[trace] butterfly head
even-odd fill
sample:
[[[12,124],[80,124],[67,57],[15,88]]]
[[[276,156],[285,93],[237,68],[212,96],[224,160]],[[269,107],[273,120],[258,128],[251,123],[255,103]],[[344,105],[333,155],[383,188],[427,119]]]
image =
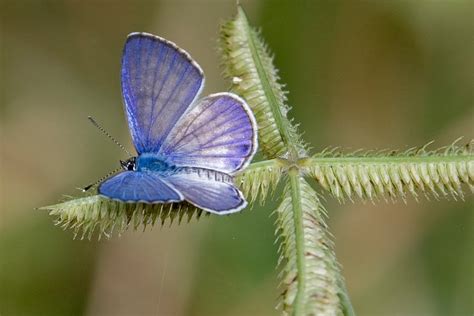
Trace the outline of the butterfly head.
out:
[[[122,160],[120,160],[121,167],[126,171],[135,171],[136,169],[136,157],[132,157],[124,161]]]

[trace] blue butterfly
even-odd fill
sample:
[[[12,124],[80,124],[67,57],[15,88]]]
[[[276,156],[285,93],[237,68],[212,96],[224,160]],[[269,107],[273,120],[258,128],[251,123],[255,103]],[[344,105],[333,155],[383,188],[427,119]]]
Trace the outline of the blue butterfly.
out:
[[[199,100],[197,99],[204,85],[204,75],[199,65],[191,58],[189,54],[170,41],[147,33],[133,33],[128,36],[123,52],[121,76],[122,89],[127,119],[133,143],[138,155],[121,163],[124,170],[102,182],[98,188],[98,193],[108,198],[125,202],[160,203],[179,202],[185,200],[200,208],[213,213],[224,214],[236,212],[244,208],[247,203],[241,192],[233,183],[233,175],[247,166],[257,150],[257,129],[255,119],[250,109],[244,100],[232,93],[215,93]]]

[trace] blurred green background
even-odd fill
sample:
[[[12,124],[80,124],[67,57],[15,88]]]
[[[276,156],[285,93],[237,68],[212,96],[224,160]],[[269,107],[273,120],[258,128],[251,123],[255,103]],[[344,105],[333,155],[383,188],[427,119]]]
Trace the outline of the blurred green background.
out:
[[[144,30],[168,38],[189,51],[205,70],[207,78],[205,94],[225,90],[230,86],[220,75],[219,59],[215,50],[219,23],[235,14],[235,1],[65,1],[1,0],[0,71],[1,148],[0,271],[0,315],[276,315],[277,276],[272,213],[274,201],[233,216],[210,218],[180,226],[157,228],[146,232],[133,232],[101,242],[73,240],[72,233],[54,226],[50,216],[33,208],[55,203],[65,194],[80,194],[75,190],[118,166],[118,159],[125,159],[123,152],[92,127],[86,119],[91,114],[113,135],[132,149],[122,109],[119,79],[121,51],[127,33]],[[437,147],[448,144],[459,136],[473,137],[474,32],[473,1],[396,1],[389,2],[289,1],[241,1],[253,25],[262,28],[263,35],[275,55],[275,62],[290,92],[291,115],[300,123],[306,139],[316,151],[332,144],[348,148],[403,148],[421,145],[434,139]],[[328,197],[329,222],[354,306],[359,315],[472,315],[474,311],[474,224],[473,199],[470,195],[466,202],[411,200],[406,203],[360,203],[340,205]]]

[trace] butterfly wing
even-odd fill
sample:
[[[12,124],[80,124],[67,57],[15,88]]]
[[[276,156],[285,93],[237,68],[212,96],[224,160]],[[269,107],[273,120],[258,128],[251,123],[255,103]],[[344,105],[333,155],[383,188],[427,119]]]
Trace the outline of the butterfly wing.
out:
[[[250,109],[244,100],[231,93],[217,93],[203,99],[180,119],[163,144],[160,153],[172,163],[179,166],[187,166],[211,169],[231,174],[245,167],[251,160],[257,149],[257,129],[254,117]]]
[[[229,175],[210,170],[195,168],[186,168],[186,171],[176,173],[165,178],[164,180],[172,185],[177,190],[181,193],[185,200],[196,206],[209,212],[222,215],[237,212],[246,207],[247,203],[242,194],[232,183],[232,179]]]
[[[133,142],[138,153],[149,152],[158,152],[162,143],[176,123],[198,95],[204,83],[203,72],[197,63],[192,60],[188,53],[178,47],[173,43],[162,38],[146,33],[133,33],[128,36],[123,53],[121,79],[125,110]]]
[[[122,201],[151,203],[160,202],[176,202],[184,199],[201,208],[214,213],[223,214],[239,211],[247,205],[242,193],[235,187],[230,176],[225,173],[232,174],[246,166],[255,154],[257,145],[257,128],[252,112],[243,100],[231,93],[215,94],[203,99],[194,107],[188,111],[202,88],[204,79],[202,71],[189,55],[174,44],[161,38],[146,33],[131,33],[125,45],[122,62],[122,87],[125,104],[125,109],[134,145],[138,153],[157,153],[179,167],[186,167],[175,173],[166,175],[133,171],[122,172],[104,181],[98,188],[99,193],[110,198]]]
[[[99,194],[103,195],[109,198],[126,202],[165,203],[182,201],[184,197],[171,186],[162,180],[159,175],[132,171],[124,171],[108,179],[101,183],[98,189]]]

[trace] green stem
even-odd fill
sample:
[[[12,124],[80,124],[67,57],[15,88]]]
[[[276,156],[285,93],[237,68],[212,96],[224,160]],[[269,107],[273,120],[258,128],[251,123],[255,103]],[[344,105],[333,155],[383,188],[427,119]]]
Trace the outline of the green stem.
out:
[[[295,234],[297,261],[297,294],[293,305],[294,309],[294,315],[304,315],[304,294],[306,285],[305,280],[306,271],[305,260],[305,248],[303,218],[303,209],[301,203],[300,186],[299,171],[296,167],[292,167],[289,171],[289,176],[291,187],[291,195],[293,211]]]

